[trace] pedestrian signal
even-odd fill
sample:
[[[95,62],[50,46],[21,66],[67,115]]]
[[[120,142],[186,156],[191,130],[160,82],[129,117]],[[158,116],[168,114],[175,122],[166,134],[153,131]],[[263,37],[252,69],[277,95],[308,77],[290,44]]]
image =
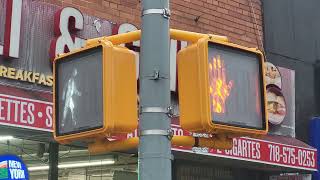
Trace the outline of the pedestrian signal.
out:
[[[54,97],[54,134],[55,138],[58,142],[65,143],[76,140],[81,140],[90,138],[103,137],[113,133],[128,133],[134,131],[137,127],[137,87],[136,74],[135,53],[121,46],[114,46],[110,41],[98,41],[78,50],[58,56],[55,60],[53,65],[54,83],[53,93]]]
[[[202,39],[182,50],[178,54],[178,77],[179,95],[180,123],[182,128],[192,132],[221,133],[241,135],[257,135],[266,134],[268,130],[268,120],[266,110],[264,74],[264,60],[263,55],[259,50],[248,48],[238,45],[208,37]]]

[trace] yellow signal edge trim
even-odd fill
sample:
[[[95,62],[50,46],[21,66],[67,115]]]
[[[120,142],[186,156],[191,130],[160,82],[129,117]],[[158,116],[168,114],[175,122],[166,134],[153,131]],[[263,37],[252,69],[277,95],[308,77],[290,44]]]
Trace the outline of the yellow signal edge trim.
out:
[[[199,52],[199,55],[202,56],[204,55],[206,57],[199,57],[204,59],[205,61],[199,63],[204,63],[202,66],[204,69],[206,79],[203,81],[205,89],[201,90],[202,92],[200,96],[202,102],[201,104],[205,103],[205,108],[203,113],[210,118],[205,118],[201,117],[202,121],[202,126],[205,127],[209,124],[211,128],[206,128],[206,130],[215,134],[218,133],[226,133],[231,135],[235,134],[240,135],[251,135],[255,136],[264,135],[268,133],[269,126],[268,125],[268,114],[266,109],[267,105],[266,97],[265,74],[264,61],[264,56],[262,52],[256,48],[250,48],[217,39],[211,38],[203,38],[198,41],[198,51],[204,50],[206,52]],[[239,127],[232,126],[220,124],[215,124],[211,114],[210,105],[209,84],[208,77],[209,79],[208,68],[208,62],[207,64],[208,56],[208,48],[209,42],[211,42],[233,48],[257,54],[260,58],[259,59],[260,63],[259,63],[262,75],[262,80],[264,101],[265,126],[265,129],[257,130],[259,129],[254,129]],[[210,122],[203,122],[204,119]]]

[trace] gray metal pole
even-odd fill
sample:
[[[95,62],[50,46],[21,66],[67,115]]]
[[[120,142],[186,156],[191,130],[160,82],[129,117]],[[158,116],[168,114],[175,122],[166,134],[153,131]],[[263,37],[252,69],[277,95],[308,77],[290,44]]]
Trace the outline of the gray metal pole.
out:
[[[170,40],[169,33],[169,18],[170,14],[168,10],[169,6],[169,0],[143,0],[142,11],[142,25],[140,69],[140,111],[139,128],[140,132],[139,155],[139,180],[171,180],[171,161],[172,157],[171,152],[171,143],[168,137],[168,132],[171,128],[171,122],[166,113],[167,109],[170,105],[170,73],[169,50],[169,44]]]
[[[59,151],[59,144],[54,142],[51,142],[49,145],[49,169],[48,180],[58,180],[58,167]]]

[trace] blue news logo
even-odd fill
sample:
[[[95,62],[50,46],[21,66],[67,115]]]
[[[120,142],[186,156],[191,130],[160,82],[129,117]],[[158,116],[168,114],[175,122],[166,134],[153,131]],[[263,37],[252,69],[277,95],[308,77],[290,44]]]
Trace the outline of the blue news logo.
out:
[[[18,157],[14,155],[0,155],[0,180],[29,180],[29,176],[27,168],[23,161]]]

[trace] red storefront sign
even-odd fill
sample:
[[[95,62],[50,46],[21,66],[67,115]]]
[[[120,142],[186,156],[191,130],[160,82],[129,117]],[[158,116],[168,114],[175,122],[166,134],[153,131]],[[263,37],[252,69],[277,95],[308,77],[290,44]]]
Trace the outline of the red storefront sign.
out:
[[[52,132],[52,103],[43,101],[26,98],[15,96],[0,94],[0,124],[3,125],[17,127],[23,127],[23,128],[47,131]]]
[[[317,167],[316,162],[316,156],[317,150],[309,148],[304,148],[283,144],[266,141],[257,139],[247,138],[235,138],[233,148],[230,150],[221,150],[205,148],[178,147],[174,147],[173,150],[191,152],[212,156],[222,157],[247,161],[256,162],[273,165],[278,165],[286,167],[298,168],[300,169],[316,171]]]
[[[173,150],[188,152],[212,156],[221,157],[240,160],[263,163],[265,164],[276,165],[307,170],[316,171],[317,169],[317,150],[315,149],[297,146],[284,144],[276,142],[273,142],[261,139],[246,138],[233,138],[233,148],[229,150],[221,150],[205,148],[186,147],[176,146],[173,147]],[[174,125],[177,129],[181,129],[178,126]],[[184,133],[185,136],[191,133]]]
[[[267,164],[293,168],[306,170],[317,171],[317,151],[316,149],[300,146],[290,145],[282,143],[261,139],[248,138],[242,137],[244,138],[233,138],[233,148],[229,150],[224,150],[212,149],[204,147],[193,147],[173,146],[172,150],[205,155],[239,160],[262,163]],[[204,134],[190,133],[181,129],[179,125],[172,124],[172,129],[175,136],[186,136],[207,137],[208,135]],[[136,136],[136,133],[132,134],[128,134],[127,137],[131,137]],[[124,137],[117,136],[113,139],[124,139]]]

